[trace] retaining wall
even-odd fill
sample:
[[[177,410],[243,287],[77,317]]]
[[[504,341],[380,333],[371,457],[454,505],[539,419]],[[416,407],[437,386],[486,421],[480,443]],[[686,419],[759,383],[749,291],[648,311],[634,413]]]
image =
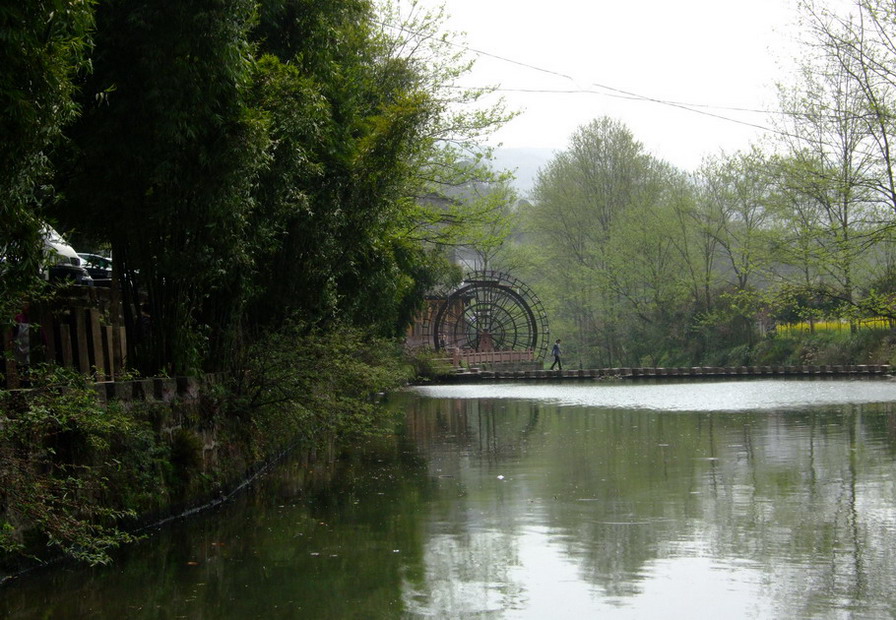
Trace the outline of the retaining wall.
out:
[[[104,402],[113,401],[120,401],[126,404],[136,402],[159,402],[170,403],[176,398],[192,401],[196,400],[202,390],[223,382],[225,373],[210,373],[198,378],[193,377],[154,378],[126,381],[101,381],[96,383],[94,388],[99,399]]]

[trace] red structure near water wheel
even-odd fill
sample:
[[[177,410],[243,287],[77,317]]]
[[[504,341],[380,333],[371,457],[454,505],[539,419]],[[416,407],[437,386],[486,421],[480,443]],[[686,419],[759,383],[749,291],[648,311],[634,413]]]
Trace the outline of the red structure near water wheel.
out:
[[[429,337],[433,347],[437,350],[469,358],[477,353],[491,361],[519,361],[524,359],[541,360],[545,356],[550,334],[546,315],[540,301],[532,289],[519,280],[505,273],[488,271],[477,271],[469,274],[460,285],[447,296],[437,309],[429,326]],[[508,355],[496,355],[505,351]]]

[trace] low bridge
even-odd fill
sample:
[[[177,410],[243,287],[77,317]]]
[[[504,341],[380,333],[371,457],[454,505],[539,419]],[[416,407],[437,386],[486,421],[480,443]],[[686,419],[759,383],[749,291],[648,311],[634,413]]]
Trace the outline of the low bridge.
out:
[[[890,376],[893,368],[889,365],[805,365],[801,366],[749,366],[727,367],[646,367],[586,369],[556,371],[546,370],[506,370],[494,369],[488,370],[464,369],[441,378],[441,382],[461,383],[469,382],[520,381],[551,381],[568,380],[585,381],[623,379],[648,379],[760,377],[853,377]]]

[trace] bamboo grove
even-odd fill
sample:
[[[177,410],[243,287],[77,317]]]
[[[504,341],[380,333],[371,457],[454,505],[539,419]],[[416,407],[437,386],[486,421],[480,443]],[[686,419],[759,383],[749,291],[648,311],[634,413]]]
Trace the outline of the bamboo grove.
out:
[[[413,2],[373,3],[367,0],[207,0],[36,0],[0,7],[2,166],[0,189],[3,229],[2,314],[9,321],[33,289],[40,259],[40,227],[46,220],[66,231],[77,246],[111,251],[130,332],[128,358],[135,369],[148,374],[224,370],[248,344],[294,320],[311,327],[359,326],[378,336],[401,335],[433,281],[450,270],[420,230],[439,230],[440,236],[470,219],[453,200],[441,201],[436,213],[418,200],[491,174],[476,163],[479,138],[511,117],[500,104],[479,105],[484,90],[456,88],[456,80],[470,67],[465,57],[445,42],[444,14],[424,11]],[[141,330],[140,308],[152,319],[152,329]]]

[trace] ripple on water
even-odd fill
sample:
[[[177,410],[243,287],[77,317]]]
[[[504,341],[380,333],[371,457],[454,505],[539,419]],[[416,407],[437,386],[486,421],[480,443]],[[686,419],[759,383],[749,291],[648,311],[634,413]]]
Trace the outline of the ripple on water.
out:
[[[896,382],[881,380],[771,380],[710,381],[706,382],[641,384],[637,383],[531,384],[522,383],[428,386],[413,388],[427,397],[463,399],[520,399],[566,406],[581,406],[620,409],[644,409],[662,411],[740,411],[782,409],[797,407],[871,403],[896,401]]]

